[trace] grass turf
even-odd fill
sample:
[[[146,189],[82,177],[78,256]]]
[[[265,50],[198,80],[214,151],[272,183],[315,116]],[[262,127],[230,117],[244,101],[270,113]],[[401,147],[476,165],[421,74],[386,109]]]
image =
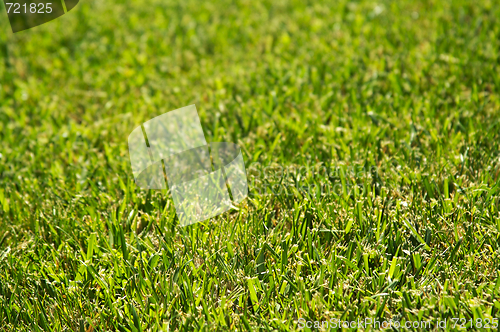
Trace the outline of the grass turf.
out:
[[[5,13],[0,17],[0,330],[40,331],[271,330],[297,330],[300,318],[312,321],[371,319],[409,321],[426,320],[435,328],[440,320],[448,319],[448,330],[454,330],[451,318],[462,318],[470,329],[478,328],[476,322],[500,317],[499,176],[500,5],[492,1],[335,1],[186,1],[155,0],[149,1],[82,1],[72,12],[46,25],[12,35]],[[145,191],[134,186],[128,157],[127,136],[137,125],[157,115],[195,102],[208,140],[237,142],[242,146],[251,184],[251,196],[235,210],[208,221],[184,228],[177,227],[175,213],[168,191]],[[302,187],[341,189],[320,195]]]

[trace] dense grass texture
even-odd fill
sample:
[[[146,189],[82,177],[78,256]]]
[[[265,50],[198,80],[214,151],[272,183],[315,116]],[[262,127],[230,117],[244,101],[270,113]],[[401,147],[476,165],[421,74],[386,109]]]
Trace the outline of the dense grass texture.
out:
[[[0,19],[0,325],[1,331],[273,331],[298,330],[300,318],[311,321],[350,320],[369,318],[405,322],[430,321],[434,330],[441,319],[463,318],[470,331],[477,320],[500,318],[500,152],[500,4],[494,1],[434,0],[415,1],[231,0],[200,1],[196,0],[106,1],[82,0],[75,9],[57,20],[13,35],[2,5]],[[217,218],[183,228],[179,228],[169,191],[145,191],[134,184],[128,155],[127,136],[136,126],[156,115],[196,103],[207,140],[237,142],[243,150],[250,183],[250,195],[243,203]],[[302,190],[334,186],[340,190]]]

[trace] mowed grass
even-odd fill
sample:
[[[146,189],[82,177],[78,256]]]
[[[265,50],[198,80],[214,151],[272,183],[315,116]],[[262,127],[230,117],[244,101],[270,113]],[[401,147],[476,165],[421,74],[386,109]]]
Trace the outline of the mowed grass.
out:
[[[0,331],[159,331],[298,330],[300,318],[311,321],[374,319],[407,322],[426,320],[436,329],[439,320],[449,319],[448,330],[458,330],[449,320],[461,317],[470,331],[472,321],[500,318],[500,216],[499,212],[500,136],[500,5],[493,1],[307,1],[193,1],[88,1],[54,22],[12,35],[5,12],[0,17]],[[196,103],[208,141],[230,141],[241,145],[251,184],[250,197],[236,208],[216,218],[180,229],[169,191],[145,191],[134,184],[128,156],[127,136],[135,127],[158,114]],[[299,189],[314,184],[318,188],[340,185],[343,190],[320,194]],[[280,169],[304,166],[309,171],[281,174]],[[271,191],[275,183],[288,191]],[[322,167],[340,171],[325,174]]]

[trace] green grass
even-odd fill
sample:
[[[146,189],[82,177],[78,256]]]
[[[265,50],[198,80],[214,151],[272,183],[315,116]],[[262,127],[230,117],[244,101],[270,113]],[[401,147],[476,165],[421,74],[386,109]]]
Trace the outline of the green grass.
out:
[[[500,318],[500,149],[500,5],[492,1],[310,1],[186,0],[82,1],[73,11],[50,23],[13,35],[2,6],[0,20],[0,331],[297,330],[300,318],[313,321],[370,319],[412,321],[429,320],[435,328],[438,321],[455,317],[470,320]],[[161,113],[196,103],[208,141],[233,141],[242,147],[252,188],[250,197],[235,210],[208,221],[180,229],[168,191],[148,191],[135,187],[128,157],[127,136],[137,125]],[[342,184],[345,190],[319,196],[295,189],[313,184],[322,187]],[[326,176],[319,172],[280,174],[279,169],[302,166],[342,170]],[[270,193],[269,185],[288,185],[289,191]],[[267,184],[267,195],[257,194]]]

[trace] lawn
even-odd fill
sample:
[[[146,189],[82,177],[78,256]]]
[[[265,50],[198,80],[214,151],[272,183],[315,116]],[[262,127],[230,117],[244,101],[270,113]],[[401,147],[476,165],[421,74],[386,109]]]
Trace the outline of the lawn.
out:
[[[71,12],[47,24],[13,35],[3,5],[0,10],[0,331],[246,331],[316,330],[314,322],[374,320],[413,324],[429,322],[429,326],[406,327],[401,330],[441,329],[446,319],[446,330],[499,330],[493,322],[500,317],[500,4],[493,1],[438,0],[416,1],[228,0],[204,1],[192,0],[110,1],[83,0]],[[241,145],[250,187],[248,199],[217,218],[180,228],[169,190],[143,190],[134,184],[126,139],[134,128],[155,116],[195,103],[208,141],[227,141]],[[368,325],[358,330],[378,330],[376,325]]]

